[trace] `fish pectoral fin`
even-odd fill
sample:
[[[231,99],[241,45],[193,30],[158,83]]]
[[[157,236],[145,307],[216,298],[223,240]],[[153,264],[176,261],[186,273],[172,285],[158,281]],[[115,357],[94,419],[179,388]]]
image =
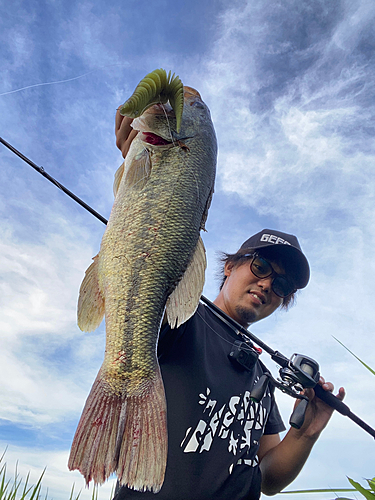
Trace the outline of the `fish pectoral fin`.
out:
[[[123,175],[124,174],[125,162],[123,162],[119,168],[117,170],[114,177],[114,181],[113,188],[114,196],[116,197]]]
[[[125,185],[128,187],[135,187],[141,190],[146,184],[150,176],[151,172],[151,164],[150,155],[147,149],[143,149],[140,153],[135,156],[128,169],[125,175]]]
[[[98,275],[98,255],[93,258],[93,262],[86,271],[85,275],[80,288],[77,311],[78,325],[82,331],[94,331],[100,324],[104,315],[104,300],[99,288]]]
[[[205,279],[206,259],[205,247],[200,236],[192,258],[182,278],[167,300],[166,307],[166,314],[169,325],[173,328],[177,328],[191,317],[196,310],[202,293]]]

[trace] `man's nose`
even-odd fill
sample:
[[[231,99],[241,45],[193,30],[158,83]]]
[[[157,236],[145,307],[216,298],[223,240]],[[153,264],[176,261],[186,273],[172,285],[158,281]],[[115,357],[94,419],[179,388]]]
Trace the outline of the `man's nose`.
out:
[[[273,279],[272,275],[265,278],[259,278],[258,283],[258,285],[264,292],[269,293],[271,290],[272,283]]]

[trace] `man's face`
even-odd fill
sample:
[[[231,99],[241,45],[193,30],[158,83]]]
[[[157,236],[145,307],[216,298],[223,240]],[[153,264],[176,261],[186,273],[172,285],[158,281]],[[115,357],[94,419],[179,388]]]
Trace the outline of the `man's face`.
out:
[[[218,297],[215,301],[216,305],[243,326],[247,326],[251,323],[258,321],[272,314],[282,303],[283,299],[277,296],[271,289],[271,285],[274,275],[266,278],[258,278],[251,272],[250,267],[251,258],[249,260],[237,267],[226,264],[224,271],[226,279]],[[280,274],[284,274],[284,270],[277,264],[270,260],[269,261],[275,272]]]

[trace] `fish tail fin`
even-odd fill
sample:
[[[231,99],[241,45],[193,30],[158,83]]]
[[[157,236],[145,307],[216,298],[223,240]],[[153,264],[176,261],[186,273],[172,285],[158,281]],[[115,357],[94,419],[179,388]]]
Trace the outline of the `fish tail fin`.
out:
[[[154,379],[145,381],[135,395],[129,397],[125,394],[119,395],[110,394],[107,384],[100,372],[87,399],[73,442],[68,465],[70,470],[78,469],[84,475],[87,485],[92,479],[96,483],[102,484],[112,473],[116,472],[120,483],[137,490],[158,492],[163,484],[167,455],[166,403],[163,383],[159,369]]]
[[[126,399],[126,409],[121,413],[117,446],[118,452],[118,463],[116,472],[120,483],[136,490],[143,491],[149,490],[156,493],[160,490],[163,483],[167,458],[167,438],[166,403],[163,384],[160,372],[158,369],[154,378],[144,383],[138,395]]]
[[[69,458],[68,465],[70,470],[78,469],[84,476],[87,486],[92,479],[95,483],[102,484],[115,471],[117,463],[116,460],[116,442],[118,425],[122,404],[122,400],[121,396],[111,394],[100,371],[87,399],[74,437]]]

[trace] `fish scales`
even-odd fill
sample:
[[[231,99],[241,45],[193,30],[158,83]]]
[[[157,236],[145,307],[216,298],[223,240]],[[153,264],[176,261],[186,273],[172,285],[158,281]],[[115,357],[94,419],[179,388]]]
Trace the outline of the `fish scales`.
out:
[[[110,297],[112,293],[116,296],[115,302],[106,307],[106,325],[111,334],[108,340],[105,366],[109,366],[120,351],[127,351],[131,366],[120,363],[119,368],[125,377],[137,381],[154,374],[156,360],[155,354],[148,346],[155,346],[161,318],[168,292],[186,267],[197,242],[201,216],[197,216],[196,207],[198,194],[196,186],[191,184],[191,172],[182,169],[176,172],[175,162],[168,161],[168,154],[160,154],[160,159],[154,158],[151,176],[145,188],[139,192],[135,187],[133,194],[128,192],[126,198],[122,196],[122,190],[128,190],[125,183],[121,186],[117,198],[122,202],[115,204],[102,246],[103,256],[99,262],[102,274],[108,277],[100,287],[107,289],[106,296]],[[180,227],[187,228],[188,236],[182,241]],[[124,267],[120,274],[118,259],[123,255]],[[161,187],[159,180],[161,175],[169,180]],[[186,161],[186,154],[183,150],[179,163]],[[170,235],[172,231],[179,237],[171,241]],[[132,311],[130,318],[126,318],[124,311]],[[120,307],[116,297],[120,294],[122,298]],[[124,218],[117,217],[118,213],[125,214]],[[119,222],[111,225],[111,219]],[[108,253],[116,258],[107,258]],[[164,166],[164,172],[157,171]],[[115,315],[113,308],[118,309]]]
[[[216,140],[208,109],[196,91],[185,87],[185,105],[179,134],[174,133],[173,143],[168,143],[166,139],[175,126],[175,119],[170,108],[167,121],[164,110],[155,105],[133,122],[133,127],[140,131],[133,141],[125,161],[121,179],[99,253],[88,270],[81,286],[80,299],[91,307],[105,313],[106,329],[106,349],[103,363],[86,403],[73,443],[69,464],[70,469],[78,468],[88,481],[103,482],[112,472],[116,472],[121,483],[140,490],[160,491],[164,476],[167,449],[166,406],[164,391],[156,354],[157,342],[160,326],[167,302],[182,284],[190,269],[189,279],[193,276],[195,259],[204,259],[204,247],[199,244],[199,233],[204,224],[213,189],[216,160]],[[205,277],[195,292],[195,303],[188,304],[188,314],[192,314],[196,308]],[[147,142],[150,133],[162,138],[161,145],[152,145]],[[184,283],[189,290],[190,283]]]

